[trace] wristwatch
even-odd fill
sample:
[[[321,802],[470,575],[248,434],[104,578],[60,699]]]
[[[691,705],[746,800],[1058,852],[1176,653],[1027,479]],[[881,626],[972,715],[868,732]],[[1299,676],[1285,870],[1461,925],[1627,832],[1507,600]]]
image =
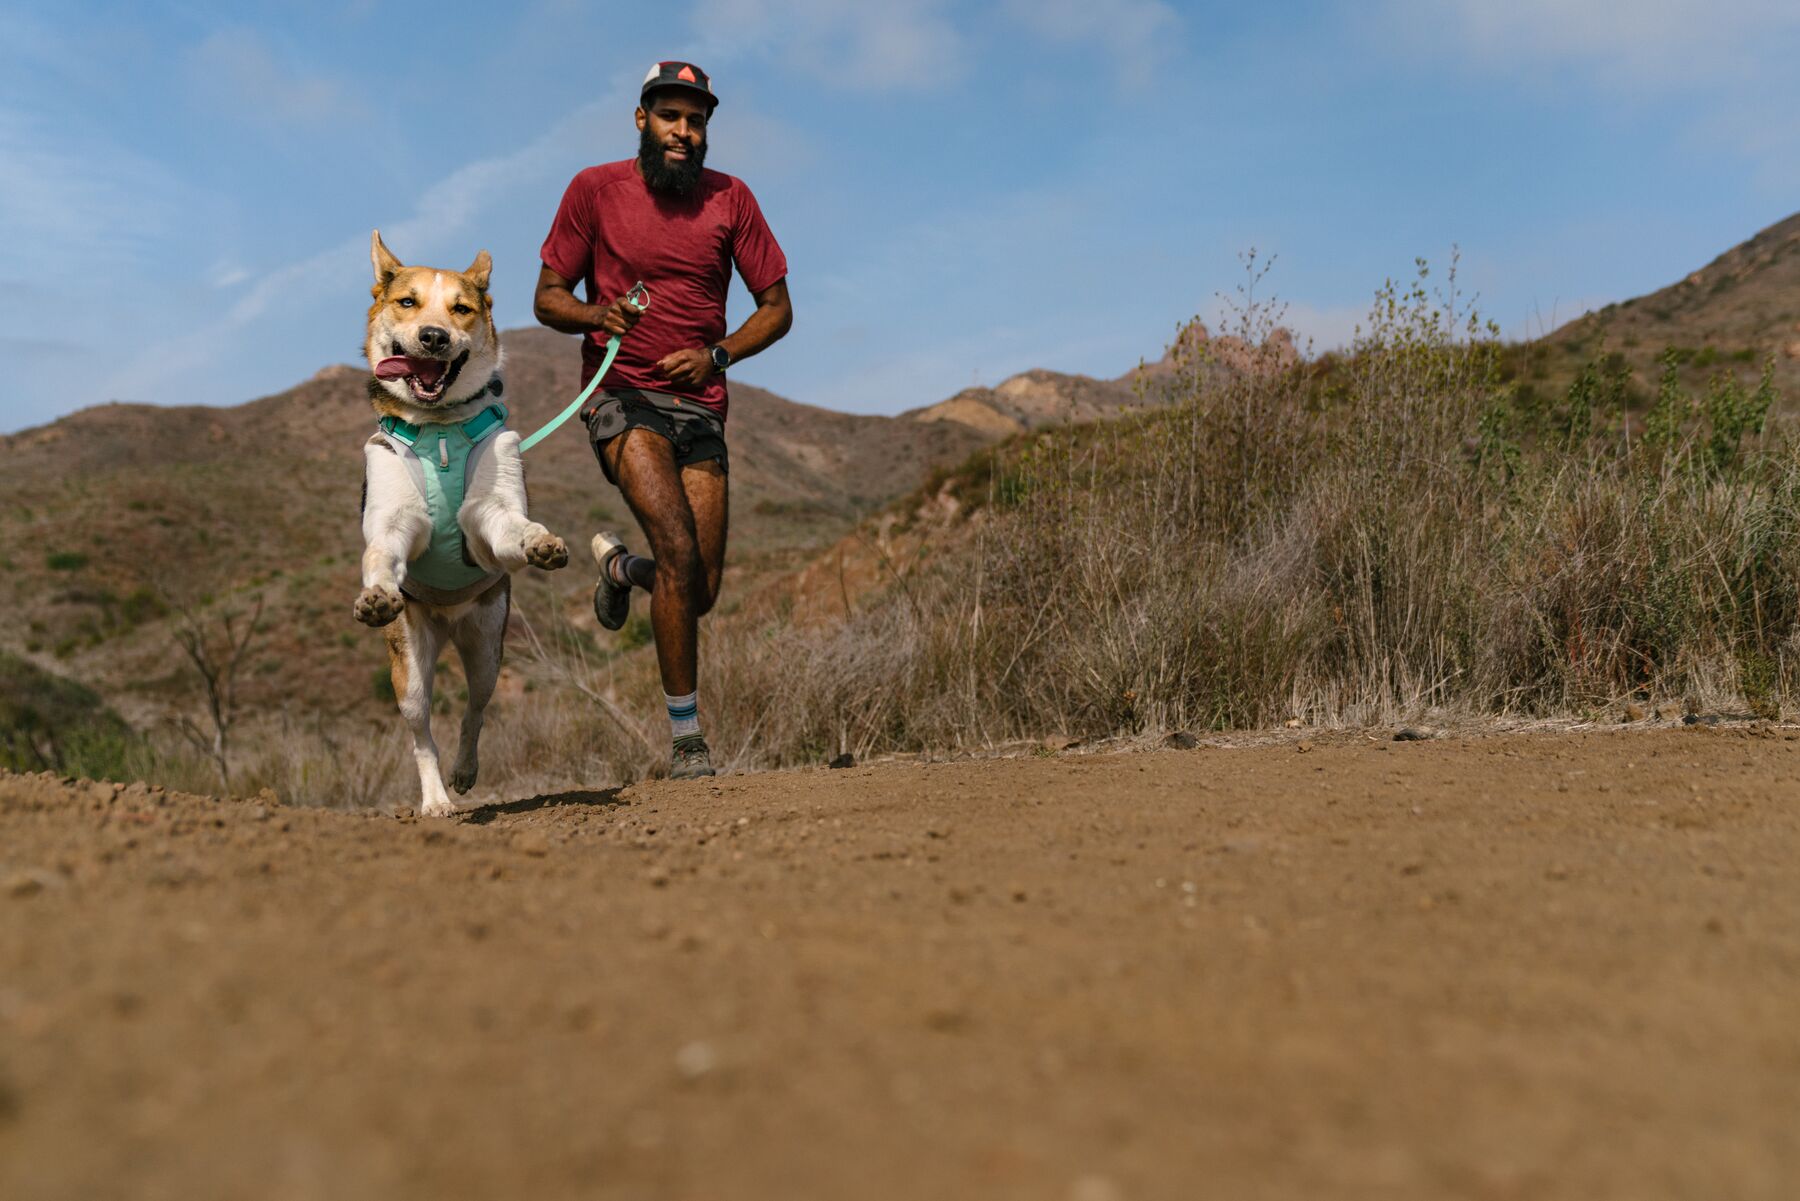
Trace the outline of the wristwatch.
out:
[[[733,359],[730,352],[720,344],[715,344],[707,348],[714,371],[722,373],[727,369]]]

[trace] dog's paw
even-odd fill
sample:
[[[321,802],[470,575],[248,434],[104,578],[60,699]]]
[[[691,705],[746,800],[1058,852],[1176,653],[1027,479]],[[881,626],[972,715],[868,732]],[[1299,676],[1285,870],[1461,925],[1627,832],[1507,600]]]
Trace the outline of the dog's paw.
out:
[[[398,590],[384,585],[376,585],[364,589],[353,606],[353,614],[356,620],[371,627],[383,627],[393,622],[404,610],[404,598]]]
[[[563,539],[546,531],[525,536],[523,550],[526,562],[532,566],[545,570],[555,570],[566,566],[569,558],[568,546]]]
[[[454,815],[457,811],[457,806],[446,796],[440,796],[425,799],[422,803],[420,811],[423,816],[430,817],[442,817]]]
[[[478,764],[473,758],[466,761],[460,760],[454,765],[448,781],[450,788],[460,794],[467,794],[476,784],[478,773]]]

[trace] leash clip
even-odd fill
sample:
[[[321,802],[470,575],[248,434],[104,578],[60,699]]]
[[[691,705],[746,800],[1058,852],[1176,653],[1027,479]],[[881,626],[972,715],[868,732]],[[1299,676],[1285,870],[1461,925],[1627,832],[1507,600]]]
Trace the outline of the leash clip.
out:
[[[647,287],[643,281],[639,279],[626,294],[624,299],[641,313],[648,310],[650,303],[650,298]]]

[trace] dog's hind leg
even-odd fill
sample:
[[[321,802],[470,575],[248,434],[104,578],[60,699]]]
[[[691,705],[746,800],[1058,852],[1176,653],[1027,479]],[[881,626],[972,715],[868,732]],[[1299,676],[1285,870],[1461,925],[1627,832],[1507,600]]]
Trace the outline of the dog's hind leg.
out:
[[[427,816],[445,816],[456,810],[445,789],[439,765],[438,752],[431,730],[434,667],[446,633],[441,625],[427,617],[424,606],[408,598],[402,618],[386,628],[392,682],[398,706],[413,736],[413,751],[421,786],[421,813]]]
[[[479,769],[478,748],[486,707],[492,696],[501,662],[510,600],[510,577],[504,577],[481,596],[451,631],[451,638],[461,658],[468,691],[467,707],[462,721],[457,759],[450,774],[449,784],[456,792],[466,794],[475,784]]]

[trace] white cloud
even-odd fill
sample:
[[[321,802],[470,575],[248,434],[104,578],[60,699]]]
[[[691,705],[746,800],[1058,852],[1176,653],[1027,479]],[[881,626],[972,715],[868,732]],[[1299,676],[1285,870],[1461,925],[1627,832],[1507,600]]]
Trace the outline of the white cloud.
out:
[[[110,144],[100,145],[16,112],[0,108],[0,194],[0,221],[15,268],[26,275],[48,277],[66,273],[84,273],[132,259],[142,245],[158,238],[176,215],[191,210],[192,198],[166,171],[124,148]]]
[[[241,264],[234,261],[221,261],[215,265],[208,277],[208,283],[215,288],[226,289],[235,287],[247,281],[250,277],[250,271]]]
[[[1598,68],[1616,80],[1674,83],[1693,82],[1696,76],[1734,75],[1783,45],[1789,53],[1800,30],[1800,7],[1791,0],[1386,0],[1393,23],[1428,44],[1448,37],[1462,50],[1500,66],[1542,62]]]
[[[187,75],[200,94],[229,113],[277,125],[321,126],[362,117],[364,108],[343,82],[320,73],[308,73],[285,64],[259,35],[242,28],[215,31],[187,54]]]
[[[1174,10],[1160,0],[1005,0],[1005,14],[1035,35],[1053,42],[1098,46],[1108,54],[1124,83],[1143,82],[1171,53],[1182,23]]]
[[[520,195],[538,197],[545,187],[564,184],[572,147],[595,145],[629,100],[626,91],[616,90],[575,110],[514,152],[465,164],[423,192],[410,213],[391,221],[377,216],[385,242],[406,262],[468,261],[477,249],[469,235],[480,215]],[[250,283],[226,312],[179,338],[159,341],[104,382],[104,395],[148,397],[201,371],[219,369],[241,339],[240,334],[279,311],[314,309],[350,295],[366,298],[368,268],[368,232],[360,230],[333,245],[274,269],[243,274],[235,283]]]
[[[877,4],[836,0],[701,0],[695,9],[692,24],[706,45],[701,57],[740,56],[747,47],[778,55],[796,69],[837,90],[878,92],[928,89],[960,77],[966,66],[965,41],[945,12],[950,6],[941,0],[891,0]]]
[[[1426,58],[1448,56],[1505,78],[1540,77],[1592,92],[1615,107],[1650,102],[1677,108],[1675,134],[1703,153],[1722,149],[1746,161],[1758,187],[1772,195],[1790,195],[1800,184],[1800,124],[1786,116],[1800,104],[1800,4],[1792,0],[1383,0],[1382,35]]]

